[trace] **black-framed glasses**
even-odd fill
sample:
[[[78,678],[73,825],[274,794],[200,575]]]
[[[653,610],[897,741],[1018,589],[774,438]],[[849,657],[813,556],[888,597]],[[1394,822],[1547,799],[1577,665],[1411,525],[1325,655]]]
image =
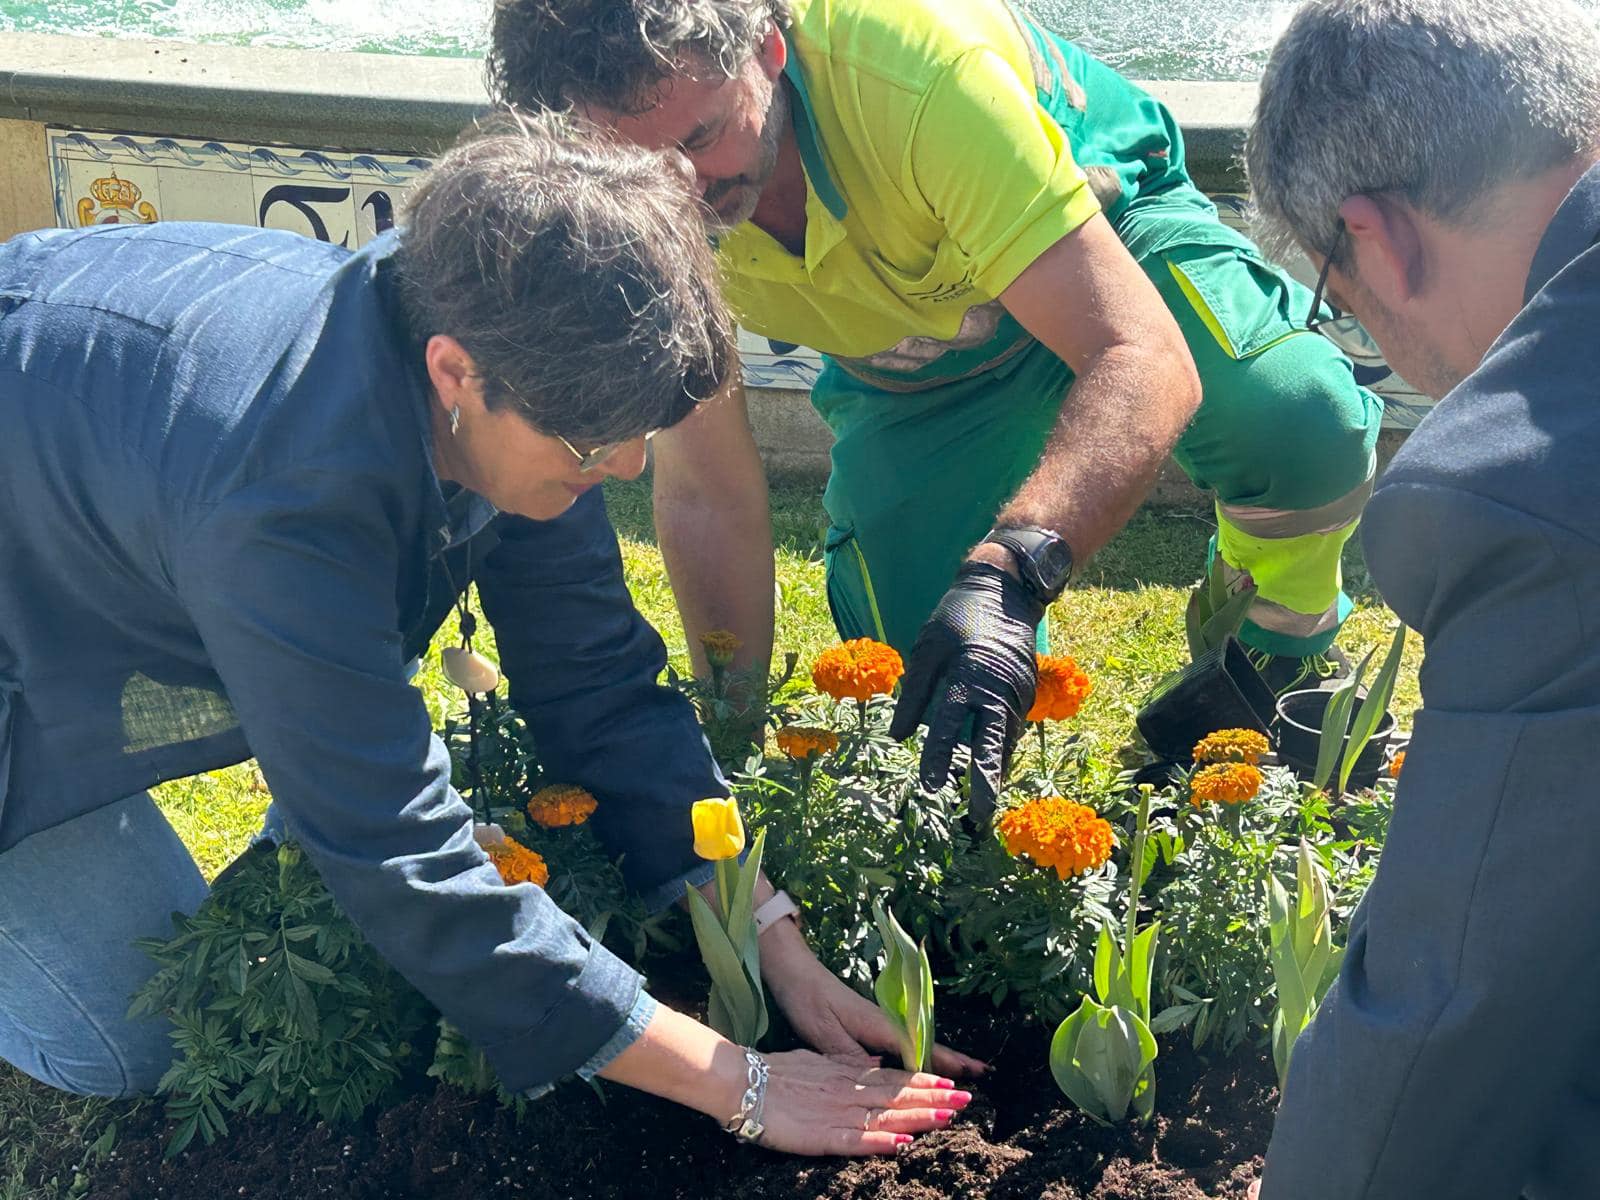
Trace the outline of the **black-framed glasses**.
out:
[[[1329,272],[1342,247],[1346,234],[1346,226],[1343,219],[1339,217],[1336,227],[1335,237],[1325,257],[1315,285],[1310,310],[1305,323],[1305,329],[1318,333],[1323,327],[1345,319],[1346,315],[1330,303],[1327,305],[1330,315],[1326,317],[1319,315],[1324,306]]]
[[[557,440],[573,455],[579,472],[586,473],[596,469],[631,440],[603,444],[588,451],[581,451],[561,434],[550,434]],[[659,430],[651,430],[642,435],[647,442],[655,437]]]

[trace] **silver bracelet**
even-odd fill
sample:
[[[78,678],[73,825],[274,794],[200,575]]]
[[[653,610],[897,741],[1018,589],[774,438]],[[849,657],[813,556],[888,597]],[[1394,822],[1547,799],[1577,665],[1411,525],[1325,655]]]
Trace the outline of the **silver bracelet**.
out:
[[[724,1129],[742,1142],[756,1144],[764,1133],[763,1114],[769,1070],[766,1060],[753,1049],[745,1048],[745,1057],[748,1069],[747,1084],[738,1113],[724,1125]]]

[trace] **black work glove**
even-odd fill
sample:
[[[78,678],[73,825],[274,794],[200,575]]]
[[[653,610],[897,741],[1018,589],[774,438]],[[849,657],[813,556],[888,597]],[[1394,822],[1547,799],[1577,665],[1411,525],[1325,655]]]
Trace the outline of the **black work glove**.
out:
[[[971,719],[970,813],[974,820],[986,826],[994,814],[996,797],[1006,778],[1010,756],[1034,699],[1037,682],[1036,628],[1046,609],[1017,578],[990,563],[968,562],[917,636],[889,734],[899,741],[910,735],[935,703],[921,757],[920,784],[925,790],[936,791],[948,781],[953,753]]]

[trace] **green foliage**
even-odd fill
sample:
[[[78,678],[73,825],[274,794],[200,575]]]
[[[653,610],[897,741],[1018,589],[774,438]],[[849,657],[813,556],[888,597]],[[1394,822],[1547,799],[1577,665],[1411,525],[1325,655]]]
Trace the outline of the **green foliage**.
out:
[[[1406,627],[1401,623],[1396,628],[1373,685],[1357,711],[1355,706],[1367,669],[1376,650],[1369,651],[1348,679],[1333,691],[1324,713],[1312,786],[1318,790],[1324,788],[1337,771],[1337,792],[1343,794],[1358,759],[1379,726],[1393,696],[1404,651]]]
[[[886,736],[892,703],[876,699],[867,706],[864,722],[854,702],[835,703],[824,697],[810,696],[778,705],[774,723],[824,725],[839,732],[840,749],[818,762],[799,763],[753,754],[732,782],[748,822],[772,831],[767,849],[768,873],[791,893],[801,907],[811,942],[824,963],[864,992],[873,984],[878,946],[868,896],[882,896],[915,938],[935,934],[946,911],[946,889],[952,868],[973,841],[959,820],[962,798],[950,788],[929,796],[917,787],[918,746],[894,742]]]
[[[1357,761],[1375,733],[1387,710],[1394,691],[1403,654],[1407,630],[1405,624],[1397,625],[1391,644],[1368,695],[1357,712],[1345,746],[1338,776],[1338,790],[1341,794],[1346,790],[1350,776]]]
[[[1129,873],[1125,943],[1119,946],[1109,924],[1100,927],[1093,972],[1095,999],[1085,995],[1076,1011],[1059,1025],[1050,1045],[1049,1066],[1058,1086],[1083,1112],[1099,1121],[1114,1123],[1126,1118],[1131,1108],[1138,1121],[1148,1121],[1154,1110],[1157,1046],[1150,1025],[1151,983],[1160,924],[1138,930],[1139,895],[1144,876],[1144,848],[1148,837],[1152,789],[1145,785],[1140,791]]]
[[[934,985],[925,943],[914,942],[891,913],[876,901],[873,906],[875,920],[885,952],[885,963],[873,990],[879,1006],[895,1028],[902,1065],[905,1070],[914,1072],[929,1069],[934,1042]]]
[[[1131,1109],[1137,1120],[1147,1121],[1153,1113],[1155,1094],[1154,1066],[1158,1046],[1145,1020],[1124,1008],[1098,1003],[1086,994],[1078,1009],[1058,1027],[1050,1045],[1049,1066],[1058,1085],[1080,1110],[1100,1123],[1117,1123],[1127,1118]]]
[[[768,1030],[768,1011],[760,970],[759,945],[753,914],[753,894],[763,857],[766,833],[764,828],[756,836],[744,862],[729,858],[717,862],[716,886],[718,906],[715,911],[694,886],[684,885],[696,940],[712,983],[707,1018],[712,1028],[742,1046],[755,1047]]]
[[[1278,994],[1278,1008],[1272,1025],[1272,1051],[1281,1089],[1286,1082],[1294,1041],[1309,1024],[1328,988],[1337,976],[1344,951],[1334,946],[1331,921],[1332,901],[1327,874],[1306,840],[1302,837],[1296,858],[1296,887],[1293,897],[1274,876],[1268,878],[1268,907],[1270,918],[1271,961]]]
[[[1191,590],[1185,609],[1185,629],[1191,660],[1197,660],[1224,644],[1229,637],[1237,634],[1256,595],[1257,588],[1252,583],[1236,592],[1230,593],[1225,580],[1221,553],[1213,555],[1206,577]]]
[[[175,1061],[158,1085],[176,1125],[166,1153],[175,1155],[198,1134],[209,1142],[227,1132],[227,1114],[289,1111],[333,1122],[352,1120],[390,1093],[407,1067],[418,1062],[417,1043],[425,1038],[435,1015],[425,1001],[380,958],[342,914],[314,870],[293,845],[250,850],[222,880],[193,917],[175,916],[172,939],[145,939],[138,943],[160,967],[135,999],[130,1016],[162,1014],[172,1020]]]

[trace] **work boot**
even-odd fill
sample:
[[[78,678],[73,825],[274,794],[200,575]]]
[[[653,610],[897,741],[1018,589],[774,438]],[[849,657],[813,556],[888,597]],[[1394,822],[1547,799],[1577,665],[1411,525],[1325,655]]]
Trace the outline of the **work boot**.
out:
[[[1322,654],[1301,657],[1266,654],[1252,649],[1248,651],[1252,664],[1276,696],[1293,691],[1318,689],[1331,690],[1351,675],[1352,665],[1347,656],[1336,646],[1331,646]]]

